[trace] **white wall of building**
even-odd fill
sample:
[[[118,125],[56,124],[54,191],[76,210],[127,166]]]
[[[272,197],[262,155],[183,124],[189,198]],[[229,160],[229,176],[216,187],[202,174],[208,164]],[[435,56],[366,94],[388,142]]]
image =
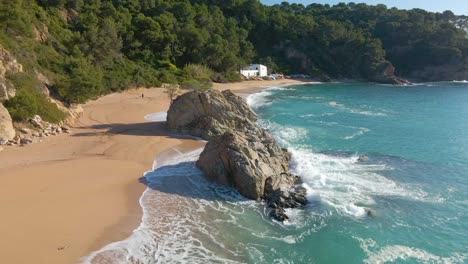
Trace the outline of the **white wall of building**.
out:
[[[239,72],[243,75],[243,76],[248,77],[258,76],[259,71],[257,70],[246,70],[244,69]]]
[[[259,64],[252,64],[244,68],[239,72],[246,77],[250,77],[255,76],[263,77],[268,75],[268,71],[266,66]]]

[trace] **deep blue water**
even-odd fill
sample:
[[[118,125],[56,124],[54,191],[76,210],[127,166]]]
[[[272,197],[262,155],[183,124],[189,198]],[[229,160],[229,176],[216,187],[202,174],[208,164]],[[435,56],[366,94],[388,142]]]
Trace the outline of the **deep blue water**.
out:
[[[334,83],[328,84],[292,86],[288,88],[272,89],[250,97],[249,101],[259,116],[263,126],[270,128],[279,142],[293,151],[295,172],[301,176],[310,189],[312,204],[304,211],[299,213],[307,224],[291,232],[306,234],[288,250],[281,249],[293,261],[296,254],[317,263],[374,263],[394,260],[398,263],[467,263],[468,249],[468,84],[458,83],[434,83],[402,87],[371,84],[349,83]],[[374,218],[367,216],[365,208],[370,208],[375,214]],[[356,161],[361,154],[367,156],[368,160],[364,162]],[[316,225],[322,226],[315,231],[311,227]]]

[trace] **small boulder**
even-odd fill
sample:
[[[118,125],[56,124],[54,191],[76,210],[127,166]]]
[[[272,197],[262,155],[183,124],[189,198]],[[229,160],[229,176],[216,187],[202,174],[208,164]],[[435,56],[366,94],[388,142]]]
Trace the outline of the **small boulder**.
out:
[[[35,115],[34,117],[29,120],[31,124],[38,128],[43,129],[42,119],[39,115]]]
[[[19,129],[21,133],[26,134],[31,134],[31,130],[27,128],[21,128]]]
[[[364,208],[365,211],[367,216],[373,218],[377,217],[377,213],[374,209],[366,207],[367,208]]]
[[[364,155],[362,155],[358,157],[357,161],[360,162],[366,162],[370,159],[366,156]]]
[[[277,220],[278,221],[283,222],[290,219],[288,217],[284,208],[272,208],[269,215],[273,218]]]
[[[20,142],[21,145],[25,145],[32,144],[34,142],[32,138],[28,137],[25,137],[21,139]]]

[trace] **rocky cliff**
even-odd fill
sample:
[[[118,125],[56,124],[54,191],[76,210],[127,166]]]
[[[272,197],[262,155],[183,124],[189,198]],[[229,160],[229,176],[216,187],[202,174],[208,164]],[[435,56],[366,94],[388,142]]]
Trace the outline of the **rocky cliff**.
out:
[[[23,67],[12,54],[0,46],[0,145],[22,145],[32,143],[50,135],[55,135],[64,132],[70,133],[70,130],[67,124],[72,124],[80,116],[83,111],[80,105],[66,105],[57,99],[53,98],[48,88],[52,85],[48,78],[40,72],[34,69],[35,77],[40,85],[38,92],[42,93],[48,101],[56,105],[58,109],[66,114],[66,119],[58,124],[53,124],[43,121],[40,116],[36,116],[28,120],[24,120],[21,124],[13,122],[10,114],[3,104],[7,100],[12,99],[16,94],[16,87],[8,80],[12,75],[23,72]]]
[[[279,147],[269,132],[256,125],[256,116],[243,99],[237,96],[230,91],[211,91],[203,92],[193,91],[185,94],[176,99],[168,111],[167,124],[168,128],[175,132],[201,137],[209,141],[196,164],[209,180],[235,188],[243,195],[249,198],[258,200],[265,199],[271,208],[271,215],[278,220],[283,221],[287,219],[284,208],[299,207],[306,204],[305,189],[300,186],[300,179],[289,172],[289,165],[290,155],[288,151]]]
[[[7,50],[0,46],[0,102],[7,100],[15,96],[16,90],[12,84],[6,79],[7,75],[18,73],[23,71],[22,65],[17,62],[16,58],[11,55]]]
[[[16,95],[16,90],[14,86],[8,81],[6,77],[11,74],[13,74],[24,71],[22,65],[17,62],[16,58],[11,55],[7,50],[0,46],[0,145],[4,144],[15,137],[16,133],[13,127],[12,119],[9,113],[2,103],[6,100],[10,99]]]
[[[13,127],[12,120],[10,115],[6,108],[0,103],[0,145],[6,144],[9,140],[11,140],[15,137],[16,133]]]
[[[400,78],[395,75],[395,68],[390,62],[386,61],[379,63],[374,70],[369,73],[368,79],[375,82],[380,83],[386,84],[401,85],[410,85],[412,84],[408,81],[404,79]]]

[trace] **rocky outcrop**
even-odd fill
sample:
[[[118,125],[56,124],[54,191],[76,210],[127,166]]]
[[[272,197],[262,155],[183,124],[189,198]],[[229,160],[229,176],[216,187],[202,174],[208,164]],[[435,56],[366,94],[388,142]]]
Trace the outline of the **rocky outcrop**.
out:
[[[205,92],[191,92],[178,97],[169,109],[167,119],[167,125],[170,130],[180,133],[188,134],[210,140],[225,133],[226,131],[236,130],[240,132],[247,132],[247,130],[255,128],[256,116],[250,109],[243,99],[237,96],[230,91],[219,92],[217,91],[209,91]]]
[[[48,36],[49,34],[48,29],[45,25],[37,26],[39,25],[34,25],[32,29],[33,29],[34,36],[35,40],[42,42],[47,42],[48,40]]]
[[[383,61],[378,65],[374,71],[372,71],[369,77],[368,76],[369,80],[374,81],[380,83],[398,85],[410,85],[412,84],[408,81],[400,78],[395,75],[395,68],[391,63],[387,61]]]
[[[15,137],[15,135],[8,140],[2,142],[3,145],[16,146],[21,146],[28,145],[34,143],[40,142],[47,137],[51,136],[55,136],[64,133],[73,133],[68,126],[64,124],[60,125],[56,124],[52,124],[43,120],[38,114],[26,122],[18,124],[22,127],[17,128],[18,132]]]
[[[52,82],[43,74],[37,71],[35,71],[36,76],[37,80],[41,83],[40,92],[46,96],[50,102],[56,105],[58,109],[65,113],[67,117],[62,123],[72,125],[79,117],[83,112],[82,106],[78,104],[66,105],[62,102],[54,97],[51,93],[48,87],[52,86]]]
[[[248,135],[233,131],[229,131],[218,137],[216,137],[207,144],[197,163],[197,167],[201,169],[207,178],[218,183],[235,187],[243,195],[249,198],[258,200],[264,198],[272,191],[282,187],[289,187],[295,184],[295,177],[291,176],[288,172],[289,153],[277,147],[267,132],[257,130],[258,134],[253,133]],[[267,188],[267,181],[271,187]]]
[[[175,132],[186,133],[209,140],[196,164],[209,180],[235,188],[244,196],[255,200],[265,199],[271,208],[271,215],[278,220],[283,221],[287,219],[284,208],[299,207],[306,204],[305,189],[300,186],[300,179],[289,172],[289,165],[290,155],[286,149],[280,148],[267,130],[260,128],[256,125],[256,116],[248,106],[244,100],[228,90],[223,92],[215,91],[200,92],[195,91],[184,94],[175,100],[168,111],[167,124],[168,128]]]
[[[0,145],[6,144],[9,140],[12,140],[15,136],[16,134],[14,128],[13,129],[12,119],[9,113],[5,107],[0,103]]]
[[[6,78],[7,75],[16,73],[24,71],[22,65],[17,62],[16,58],[12,56],[9,52],[0,46],[0,102],[7,100],[15,96],[16,92],[15,88]]]

